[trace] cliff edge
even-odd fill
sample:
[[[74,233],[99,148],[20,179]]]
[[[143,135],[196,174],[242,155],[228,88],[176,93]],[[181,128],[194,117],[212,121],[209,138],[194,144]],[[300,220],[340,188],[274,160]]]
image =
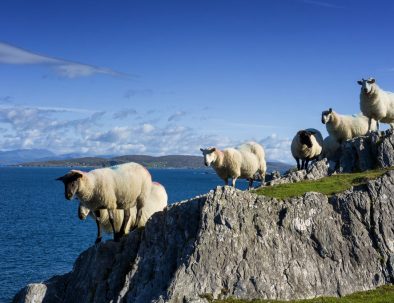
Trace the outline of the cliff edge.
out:
[[[66,275],[54,277],[42,283],[28,285],[15,296],[13,302],[204,302],[204,294],[220,297],[286,299],[307,298],[326,295],[336,296],[374,288],[394,281],[394,227],[392,216],[394,209],[394,172],[390,171],[377,179],[329,198],[319,193],[306,193],[301,197],[279,200],[237,190],[230,187],[218,187],[204,196],[172,205],[165,211],[154,215],[142,231],[135,231],[118,243],[110,241],[89,248],[78,257],[72,271]]]

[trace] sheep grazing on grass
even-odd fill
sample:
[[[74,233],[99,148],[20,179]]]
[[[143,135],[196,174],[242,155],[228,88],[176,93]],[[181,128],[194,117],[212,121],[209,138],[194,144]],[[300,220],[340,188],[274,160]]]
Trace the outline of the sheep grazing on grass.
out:
[[[375,78],[370,78],[366,80],[364,79],[356,82],[361,85],[360,98],[360,108],[362,112],[365,116],[369,118],[369,124],[368,131],[371,131],[371,119],[378,121],[377,126],[378,131],[379,129],[379,122],[389,123],[392,130],[394,127],[394,93],[385,91],[380,88],[376,83]]]
[[[155,213],[163,210],[167,206],[168,198],[165,188],[160,184],[156,182],[153,182],[150,196],[141,210],[141,218],[137,225],[136,219],[137,217],[137,208],[133,207],[130,211],[130,218],[126,226],[125,233],[126,234],[132,229],[136,227],[144,227],[149,218]],[[80,204],[78,211],[78,216],[82,221],[89,215],[95,219],[97,227],[97,237],[95,243],[101,242],[102,236],[102,229],[108,233],[112,232],[112,227],[109,218],[108,210],[100,210],[100,215],[98,218],[87,208]],[[114,212],[114,226],[116,232],[120,232],[124,217],[124,211],[120,209],[116,209]]]
[[[298,131],[292,141],[291,146],[291,152],[297,163],[297,170],[303,169],[307,169],[309,161],[313,160],[318,159],[322,151],[323,143],[323,139],[321,134],[318,130],[311,128],[307,129]],[[300,166],[300,159],[303,162]]]
[[[239,178],[247,179],[249,182],[249,189],[252,189],[255,173],[259,174],[263,184],[265,178],[266,168],[265,153],[263,147],[259,144],[255,142],[248,142],[236,148],[227,148],[223,150],[213,147],[207,148],[205,149],[201,148],[204,158],[204,162],[206,166],[212,166],[220,178],[228,185],[228,179],[232,177],[232,186],[235,187],[236,181]]]
[[[138,226],[142,215],[141,211],[150,195],[152,184],[151,176],[146,168],[136,163],[126,163],[121,165],[105,168],[96,169],[89,172],[84,172],[77,170],[72,170],[65,175],[57,179],[64,182],[65,188],[65,198],[71,201],[75,195],[79,200],[81,205],[93,211],[96,217],[100,217],[100,210],[104,209],[108,209],[109,220],[114,234],[114,238],[117,242],[125,233],[127,224],[130,217],[130,209],[136,206],[137,212],[136,222]],[[117,233],[114,225],[114,209],[124,209],[124,217],[120,231]]]
[[[347,140],[357,137],[366,135],[370,129],[372,130],[376,130],[376,121],[371,121],[369,127],[369,122],[367,117],[363,115],[351,116],[341,115],[337,113],[330,108],[330,109],[322,112],[322,123],[326,125],[326,128],[330,136],[331,136],[337,140],[339,144],[340,144]]]

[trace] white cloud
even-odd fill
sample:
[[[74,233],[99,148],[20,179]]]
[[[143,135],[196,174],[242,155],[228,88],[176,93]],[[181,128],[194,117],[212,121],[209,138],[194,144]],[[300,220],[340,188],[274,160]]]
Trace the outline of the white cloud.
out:
[[[58,75],[69,78],[84,77],[96,74],[104,74],[114,76],[122,76],[126,75],[110,69],[66,60],[54,58],[52,57],[38,54],[4,43],[0,42],[0,63],[5,64],[30,65],[46,65],[52,67]]]
[[[113,116],[114,119],[119,119],[119,120],[127,118],[129,116],[138,114],[136,113],[138,112],[134,109],[130,108],[126,108],[126,109],[121,110],[114,113]]]
[[[175,121],[180,120],[180,118],[186,115],[186,112],[182,111],[178,111],[168,117],[168,121]]]
[[[266,155],[267,160],[284,162],[288,163],[292,163],[293,159],[290,148],[291,144],[291,139],[285,138],[280,138],[275,134],[270,135],[270,136],[263,138],[260,142],[264,147]]]
[[[246,138],[242,140],[220,135],[216,135],[214,131],[210,133],[202,133],[200,129],[196,129],[173,121],[168,122],[166,118],[152,122],[144,122],[137,120],[122,126],[117,119],[111,119],[112,115],[108,115],[104,112],[92,112],[82,109],[55,107],[25,107],[9,106],[0,108],[0,126],[2,130],[2,136],[0,136],[0,150],[7,150],[25,148],[39,148],[48,149],[58,154],[67,153],[84,153],[88,155],[98,155],[147,154],[152,155],[183,154],[200,155],[200,147],[214,146],[221,148],[236,146],[253,138]],[[266,151],[267,159],[271,161],[293,162],[290,152],[291,140],[273,134],[258,141],[263,144]]]
[[[154,126],[148,123],[144,123],[146,124],[143,124],[142,128],[143,132],[147,134],[147,133],[151,133],[155,128]]]

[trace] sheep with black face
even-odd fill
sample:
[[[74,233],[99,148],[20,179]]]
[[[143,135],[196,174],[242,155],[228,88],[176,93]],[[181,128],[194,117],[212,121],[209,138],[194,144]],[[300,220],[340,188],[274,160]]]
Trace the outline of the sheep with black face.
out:
[[[65,175],[57,179],[65,184],[65,198],[71,201],[75,195],[79,200],[81,205],[89,209],[93,212],[98,219],[100,216],[100,210],[104,209],[108,210],[109,220],[113,230],[114,235],[114,239],[118,241],[125,233],[130,216],[130,211],[133,207],[137,207],[137,216],[136,220],[137,226],[142,216],[141,209],[145,204],[151,192],[152,182],[150,173],[144,167],[139,164],[133,162],[106,168],[95,169],[89,172],[85,172],[77,170],[72,170]],[[124,217],[120,231],[117,233],[114,225],[114,209],[124,209]]]
[[[309,161],[313,160],[318,159],[322,151],[323,143],[323,139],[321,134],[318,130],[311,128],[307,129],[298,131],[292,141],[291,146],[291,152],[297,163],[297,169],[307,169]],[[301,165],[299,164],[301,159]]]
[[[156,182],[152,182],[152,186],[151,193],[147,201],[141,211],[142,215],[140,220],[137,225],[137,208],[133,207],[130,211],[130,218],[126,226],[125,234],[136,227],[144,227],[149,218],[155,213],[161,211],[167,206],[168,197],[164,186]],[[97,219],[96,215],[87,208],[80,204],[78,210],[78,217],[83,221],[89,214],[96,221],[97,229],[97,235],[95,243],[101,242],[102,236],[102,229],[107,232],[112,232],[112,227],[109,218],[108,210],[99,210],[100,214]],[[113,210],[114,216],[114,225],[116,232],[120,232],[124,217],[124,210],[120,209]]]

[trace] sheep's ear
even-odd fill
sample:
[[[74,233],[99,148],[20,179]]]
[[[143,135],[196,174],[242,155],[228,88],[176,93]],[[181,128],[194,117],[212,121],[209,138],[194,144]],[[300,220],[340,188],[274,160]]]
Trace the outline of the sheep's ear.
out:
[[[329,113],[332,113],[332,108],[329,108]]]
[[[363,83],[363,81],[359,80],[356,82],[360,85],[364,84]]]
[[[57,181],[64,181],[64,176],[61,176],[61,177],[54,179]]]
[[[375,79],[374,78],[370,78],[368,81],[369,84],[371,84],[375,83]]]
[[[200,148],[200,151],[203,152],[205,150],[202,148]]]
[[[84,173],[83,171],[77,170],[71,170],[70,174],[72,177],[78,179],[76,178],[80,178],[83,177]]]
[[[216,151],[216,147],[213,147],[211,150],[212,152]]]

